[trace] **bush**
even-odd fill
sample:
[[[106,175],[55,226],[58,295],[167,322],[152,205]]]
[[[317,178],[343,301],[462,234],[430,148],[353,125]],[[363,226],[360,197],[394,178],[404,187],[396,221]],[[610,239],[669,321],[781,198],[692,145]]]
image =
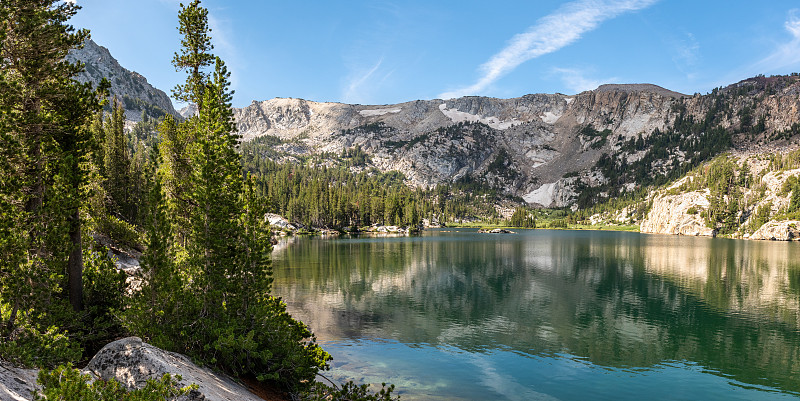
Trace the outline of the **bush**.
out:
[[[151,401],[177,400],[181,396],[187,394],[198,386],[193,385],[182,388],[178,387],[178,380],[182,380],[180,376],[173,378],[170,374],[166,374],[159,380],[148,380],[144,388],[129,391],[116,380],[97,380],[90,382],[90,376],[82,374],[70,364],[59,366],[51,371],[45,370],[39,371],[38,382],[43,387],[41,391],[34,394],[34,400],[39,401],[51,400],[68,401]]]
[[[129,248],[141,249],[141,241],[140,234],[138,233],[133,225],[117,218],[117,217],[110,215],[104,215],[97,223],[97,228],[99,232],[107,235],[110,239],[116,243]]]
[[[306,401],[340,400],[357,401],[390,401],[399,400],[400,396],[392,397],[391,395],[395,388],[394,384],[388,387],[383,382],[381,390],[376,393],[369,392],[369,384],[356,385],[353,381],[348,381],[340,389],[335,386],[330,386],[320,382],[315,382],[313,386],[307,391],[301,394],[301,400]]]
[[[0,354],[2,358],[20,366],[44,368],[54,366],[59,363],[72,360],[78,360],[82,354],[80,346],[69,339],[66,332],[55,326],[48,327],[45,331],[41,331],[26,321],[8,337],[0,341]]]
[[[118,270],[106,252],[85,252],[84,260],[83,282],[84,286],[84,306],[83,317],[84,327],[79,338],[87,354],[92,355],[106,344],[119,337],[124,331],[119,320],[116,316],[125,306],[126,301],[125,296],[127,289],[126,274],[122,271]]]

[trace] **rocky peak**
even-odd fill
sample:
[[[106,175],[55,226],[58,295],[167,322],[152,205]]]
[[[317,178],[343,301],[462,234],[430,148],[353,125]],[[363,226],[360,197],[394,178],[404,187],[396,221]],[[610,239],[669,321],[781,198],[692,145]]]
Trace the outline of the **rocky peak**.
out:
[[[652,93],[664,97],[678,98],[678,99],[689,96],[673,91],[669,90],[659,86],[651,84],[603,84],[593,91],[597,93],[604,92],[644,93]]]
[[[121,101],[126,110],[126,120],[139,121],[144,110],[150,117],[156,118],[168,114],[178,116],[167,94],[148,83],[147,79],[140,74],[122,67],[119,63],[111,54],[108,49],[89,39],[84,43],[83,48],[72,50],[67,56],[67,61],[79,61],[85,64],[85,69],[77,77],[78,82],[91,82],[96,87],[104,77],[111,83],[110,93]]]
[[[494,186],[508,194],[520,197],[532,204],[548,207],[570,206],[586,192],[597,199],[635,190],[641,180],[667,174],[685,163],[696,165],[712,156],[708,149],[716,145],[714,152],[726,151],[731,145],[742,146],[779,137],[791,137],[800,126],[800,98],[792,91],[800,86],[800,76],[757,78],[741,82],[738,87],[703,95],[689,96],[650,84],[610,84],[571,96],[560,94],[532,94],[510,99],[471,96],[453,99],[422,100],[390,105],[352,105],[337,103],[320,103],[299,99],[275,99],[253,103],[247,107],[235,110],[236,123],[245,141],[268,134],[286,142],[275,149],[286,150],[290,158],[324,153],[338,153],[356,145],[372,156],[373,165],[382,170],[402,170],[411,185],[429,186],[453,181],[468,176]],[[613,192],[592,189],[614,185]],[[753,89],[770,96],[751,95]]]

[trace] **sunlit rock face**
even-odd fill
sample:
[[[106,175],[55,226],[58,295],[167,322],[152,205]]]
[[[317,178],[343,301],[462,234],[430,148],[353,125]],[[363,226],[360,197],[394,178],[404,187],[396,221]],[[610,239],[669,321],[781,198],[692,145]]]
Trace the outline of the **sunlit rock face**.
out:
[[[721,96],[732,112],[721,114],[714,124],[735,133],[750,122],[742,121],[742,110],[746,109],[753,118],[762,118],[765,131],[757,136],[736,135],[733,141],[743,148],[784,131],[800,121],[800,83],[792,77],[748,79],[709,95],[688,96],[649,84],[607,85],[571,96],[559,94],[533,94],[507,100],[475,96],[443,100],[421,100],[391,105],[355,105],[336,103],[320,103],[299,99],[274,99],[256,102],[234,111],[238,129],[245,141],[268,134],[281,140],[275,147],[278,153],[299,156],[341,151],[357,145],[370,154],[374,165],[382,171],[401,170],[412,185],[428,187],[469,177],[494,185],[507,194],[522,197],[528,204],[546,207],[564,207],[575,203],[581,187],[594,187],[607,182],[597,165],[604,155],[614,156],[615,163],[632,163],[645,157],[645,150],[629,148],[628,141],[642,137],[646,144],[653,142],[652,135],[666,135],[676,121],[702,121]],[[689,159],[680,150],[661,149],[664,156],[645,169],[649,175],[664,174]],[[625,182],[623,191],[634,191],[638,182]],[[585,134],[586,126],[603,136]],[[691,231],[694,227],[677,227],[677,231]],[[701,230],[698,235],[709,235]]]
[[[640,231],[644,233],[651,233],[698,236],[715,236],[715,230],[706,226],[704,217],[697,211],[706,209],[709,205],[708,196],[708,190],[672,195],[666,195],[660,194],[655,197],[653,204],[646,218],[641,224]]]
[[[621,142],[640,134],[647,136],[656,128],[663,130],[671,118],[670,107],[683,96],[652,85],[608,85],[573,96],[558,94],[538,94],[509,99],[471,97],[443,100],[423,100],[391,105],[352,105],[336,103],[320,103],[299,99],[275,99],[254,103],[235,112],[238,130],[245,140],[267,135],[279,138],[288,145],[276,146],[281,151],[298,156],[340,151],[357,145],[370,154],[374,165],[383,171],[396,170],[404,172],[412,185],[427,187],[468,177],[477,178],[500,188],[506,193],[523,197],[533,205],[558,207],[570,205],[576,196],[573,187],[580,182],[590,183],[598,177],[590,171],[603,153],[614,153]],[[588,124],[598,130],[608,129],[614,132],[603,146],[577,133]],[[574,173],[577,178],[563,179],[566,173]]]
[[[79,61],[85,64],[85,69],[75,78],[80,82],[90,82],[96,87],[104,77],[111,84],[110,91],[111,96],[116,96],[126,110],[126,119],[133,121],[139,121],[144,110],[152,118],[157,118],[165,114],[178,116],[168,95],[164,92],[152,86],[145,77],[140,74],[125,68],[112,56],[108,49],[97,44],[89,38],[84,44],[83,48],[73,50],[68,54],[67,59],[72,62]]]
[[[800,240],[800,221],[792,220],[786,220],[782,221],[775,221],[767,222],[751,235],[749,239],[764,240],[791,241]]]

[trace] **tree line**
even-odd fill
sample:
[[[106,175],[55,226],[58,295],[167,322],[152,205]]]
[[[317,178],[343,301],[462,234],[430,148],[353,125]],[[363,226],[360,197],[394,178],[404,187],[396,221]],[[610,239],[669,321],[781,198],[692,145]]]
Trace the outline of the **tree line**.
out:
[[[240,144],[244,170],[253,176],[257,194],[264,198],[270,212],[282,215],[291,221],[309,227],[321,227],[335,229],[361,228],[373,225],[419,226],[424,219],[443,224],[457,224],[464,221],[499,219],[499,215],[492,204],[501,197],[496,190],[468,177],[449,184],[438,185],[432,188],[415,188],[408,185],[405,176],[397,171],[381,172],[374,168],[369,168],[369,158],[358,146],[344,151],[337,157],[333,155],[322,155],[320,159],[303,161],[299,163],[274,161],[269,158],[270,150],[277,140],[273,137],[262,137]],[[354,166],[363,167],[359,170],[353,170]]]

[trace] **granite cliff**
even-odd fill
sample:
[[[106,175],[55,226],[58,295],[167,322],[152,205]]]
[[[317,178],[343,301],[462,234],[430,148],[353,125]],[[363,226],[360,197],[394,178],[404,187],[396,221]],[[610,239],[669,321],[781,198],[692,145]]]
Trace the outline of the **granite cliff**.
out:
[[[607,85],[571,96],[560,94],[536,94],[510,99],[471,97],[443,100],[421,100],[391,105],[353,105],[337,103],[320,103],[299,99],[275,99],[254,103],[235,111],[238,130],[245,141],[264,136],[273,137],[278,154],[292,158],[339,152],[358,146],[371,156],[372,165],[383,171],[402,170],[411,185],[428,187],[467,178],[481,181],[532,205],[546,207],[587,206],[634,191],[638,188],[667,181],[723,151],[736,147],[746,148],[760,144],[791,141],[800,130],[800,76],[782,77],[757,77],[702,95],[688,96],[649,84]]]
[[[108,49],[89,39],[84,44],[83,48],[71,51],[66,59],[73,62],[79,61],[85,64],[85,70],[77,76],[77,80],[81,82],[90,82],[95,86],[100,83],[102,78],[106,78],[110,84],[110,94],[117,97],[123,104],[126,110],[126,119],[133,121],[140,121],[143,110],[152,118],[157,118],[167,114],[178,116],[168,95],[164,92],[152,86],[144,76],[121,66],[117,60],[113,58]]]

